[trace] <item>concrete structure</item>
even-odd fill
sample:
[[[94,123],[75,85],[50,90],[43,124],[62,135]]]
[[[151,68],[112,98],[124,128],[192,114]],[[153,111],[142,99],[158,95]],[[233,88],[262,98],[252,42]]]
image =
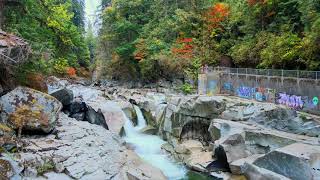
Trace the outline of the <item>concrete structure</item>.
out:
[[[278,104],[282,104],[294,109],[301,111],[309,112],[315,114],[320,114],[320,106],[319,102],[320,94],[320,83],[318,77],[320,72],[298,71],[270,70],[263,70],[264,73],[258,70],[248,69],[239,69],[217,68],[199,76],[199,94],[205,94],[209,95],[220,94],[228,94],[248,99],[253,99],[262,102],[270,102]]]

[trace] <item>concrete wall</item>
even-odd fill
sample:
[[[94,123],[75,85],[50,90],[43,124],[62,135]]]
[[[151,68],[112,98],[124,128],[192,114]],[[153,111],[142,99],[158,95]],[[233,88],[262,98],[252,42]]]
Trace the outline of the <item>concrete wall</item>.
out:
[[[271,76],[248,75],[242,74],[234,74],[222,72],[213,72],[206,74],[201,74],[202,78],[199,78],[199,83],[203,83],[202,87],[199,86],[199,94],[204,94],[204,91],[207,95],[224,94],[228,94],[247,99],[251,99],[262,102],[268,102],[285,105],[296,110],[308,112],[316,114],[320,114],[320,105],[319,101],[320,95],[320,84],[319,80],[311,79],[294,78]]]

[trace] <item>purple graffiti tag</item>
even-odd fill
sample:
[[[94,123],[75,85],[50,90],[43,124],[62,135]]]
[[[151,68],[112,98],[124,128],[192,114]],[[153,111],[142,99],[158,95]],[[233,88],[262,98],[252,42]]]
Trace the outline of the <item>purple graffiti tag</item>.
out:
[[[304,106],[304,102],[302,101],[302,97],[300,96],[293,95],[289,95],[285,93],[279,93],[279,98],[277,102],[280,104],[285,105],[292,108],[298,109],[302,109]]]

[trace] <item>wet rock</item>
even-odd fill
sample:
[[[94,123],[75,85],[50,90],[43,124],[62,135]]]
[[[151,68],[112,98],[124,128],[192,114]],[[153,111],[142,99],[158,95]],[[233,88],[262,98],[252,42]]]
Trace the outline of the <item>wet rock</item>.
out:
[[[273,151],[269,153],[264,156],[257,159],[253,164],[261,168],[267,169],[274,172],[282,175],[290,179],[296,180],[305,179],[315,179],[320,177],[320,146],[309,145],[305,144],[297,143]]]
[[[86,113],[85,120],[92,124],[100,125],[106,129],[109,130],[108,125],[107,126],[105,118],[104,116],[101,110],[102,109],[98,109],[97,113],[92,107],[89,106],[87,107],[88,109]]]
[[[121,101],[117,101],[117,103],[121,108],[127,117],[132,121],[135,126],[137,125],[137,115],[132,103],[133,102]]]
[[[62,107],[61,103],[53,97],[49,95],[40,92],[29,88],[23,87],[19,87],[5,95],[0,98],[0,106],[2,110],[0,115],[3,122],[9,124],[15,129],[21,127],[26,130],[35,131],[40,131],[46,133],[48,133],[54,129],[55,127],[58,114]]]
[[[158,131],[158,129],[152,126],[146,126],[146,127],[140,130],[140,132],[145,134],[156,135]]]
[[[51,96],[52,96],[59,100],[63,105],[65,107],[71,104],[73,100],[73,93],[72,91],[65,88],[60,90],[59,90],[52,93],[51,92]]]

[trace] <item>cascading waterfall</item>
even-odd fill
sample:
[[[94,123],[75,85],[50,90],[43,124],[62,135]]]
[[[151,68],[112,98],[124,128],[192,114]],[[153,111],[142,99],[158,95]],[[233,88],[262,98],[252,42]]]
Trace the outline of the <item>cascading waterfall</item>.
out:
[[[171,180],[176,180],[185,179],[187,171],[185,167],[174,162],[173,160],[169,158],[168,154],[164,153],[161,149],[161,145],[165,143],[160,137],[153,135],[149,135],[141,133],[140,130],[146,126],[146,122],[141,111],[139,107],[135,106],[136,111],[138,119],[138,124],[135,128],[131,120],[127,119],[124,127],[126,134],[124,138],[126,142],[132,144],[135,148],[135,152],[143,159],[155,167],[161,169],[164,174]]]

